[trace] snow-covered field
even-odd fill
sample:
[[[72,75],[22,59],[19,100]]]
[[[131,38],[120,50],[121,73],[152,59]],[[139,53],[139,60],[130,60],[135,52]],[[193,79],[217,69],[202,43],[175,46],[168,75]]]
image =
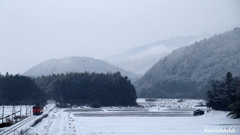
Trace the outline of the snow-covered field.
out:
[[[49,117],[43,119],[41,123],[40,123],[34,127],[31,127],[27,134],[31,135],[35,134],[42,135],[96,135],[100,134],[107,135],[155,135],[163,134],[172,135],[195,135],[214,134],[219,135],[223,134],[238,135],[240,134],[240,121],[226,117],[227,112],[217,111],[205,111],[205,115],[199,116],[193,116],[191,112],[197,108],[194,106],[202,102],[204,105],[204,101],[200,100],[183,100],[183,101],[176,99],[159,99],[155,101],[150,101],[148,102],[143,99],[138,99],[138,103],[144,106],[144,108],[135,108],[107,107],[96,109],[92,109],[88,107],[77,108],[67,109],[59,109],[55,108],[51,113],[50,111]],[[212,130],[218,130],[226,128],[233,132],[228,132],[220,133],[218,132],[212,133],[208,131]],[[207,110],[207,108],[202,107],[201,109]]]
[[[17,113],[13,116],[20,116],[20,115],[22,116],[31,115],[32,111],[32,105],[21,105],[23,106],[17,105],[19,106],[4,106],[4,109],[3,106],[0,106],[0,118],[2,118],[2,116],[7,117],[5,116],[10,116],[7,118],[11,119],[13,117],[8,115],[10,115],[14,112]],[[6,118],[4,118],[4,123],[6,120]]]

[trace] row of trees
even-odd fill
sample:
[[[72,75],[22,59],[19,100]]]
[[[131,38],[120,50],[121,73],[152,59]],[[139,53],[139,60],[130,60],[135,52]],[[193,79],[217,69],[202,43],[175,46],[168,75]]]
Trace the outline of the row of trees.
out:
[[[34,78],[33,79],[25,76],[19,75],[9,75],[8,73],[5,75],[0,75],[0,104],[29,104],[44,103],[48,99],[53,99],[60,103],[69,104],[83,105],[83,104],[99,106],[132,106],[136,105],[136,92],[134,87],[130,81],[127,77],[122,77],[119,72],[112,74],[105,74],[89,73],[74,73],[60,74],[56,74]]]
[[[49,99],[53,99],[61,103],[78,104],[84,104],[102,106],[132,106],[136,105],[136,92],[134,87],[130,81],[127,77],[122,77],[119,72],[112,74],[103,74],[91,73],[84,72],[86,73],[73,73],[61,74],[46,76],[39,77],[35,79],[36,82],[41,89],[46,90],[46,94]]]
[[[45,100],[44,92],[40,90],[36,84],[35,84],[34,80],[28,77],[20,75],[9,75],[7,72],[5,75],[1,75],[0,73],[0,104],[9,104],[13,105],[22,104],[34,104],[42,102],[46,101]]]
[[[232,118],[240,118],[240,78],[236,77],[233,78],[231,73],[229,71],[226,75],[225,80],[219,81],[220,80],[211,81],[211,88],[208,92],[207,90],[207,106],[212,108],[216,110],[231,111],[229,114]]]

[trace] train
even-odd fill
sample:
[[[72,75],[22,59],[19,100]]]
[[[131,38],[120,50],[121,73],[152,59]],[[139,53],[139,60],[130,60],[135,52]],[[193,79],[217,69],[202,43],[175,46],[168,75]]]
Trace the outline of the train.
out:
[[[43,106],[39,105],[34,105],[36,106],[33,106],[32,112],[33,110],[33,115],[39,115],[43,113]]]

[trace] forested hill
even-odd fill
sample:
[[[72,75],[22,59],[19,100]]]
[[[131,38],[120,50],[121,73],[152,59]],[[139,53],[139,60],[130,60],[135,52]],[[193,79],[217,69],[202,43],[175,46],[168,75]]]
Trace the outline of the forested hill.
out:
[[[189,98],[194,98],[203,97],[203,92],[206,88],[207,83],[211,80],[220,79],[228,72],[230,72],[236,75],[240,75],[240,28],[235,28],[234,30],[218,35],[216,35],[208,39],[205,39],[199,42],[197,42],[189,46],[175,50],[169,55],[162,59],[157,63],[144,75],[142,79],[135,83],[135,86],[140,97],[170,97],[174,98],[178,97]]]
[[[210,34],[201,34],[203,35],[195,36],[191,36],[177,37],[169,39],[162,40],[148,44],[145,45],[132,48],[122,53],[107,58],[107,62],[108,61],[114,65],[132,72],[138,74],[142,75],[148,70],[157,62],[162,58],[166,56],[172,52],[174,50],[180,47],[186,46],[195,42],[195,41],[199,41],[205,38],[210,36]]]
[[[53,99],[60,103],[68,103],[74,105],[81,105],[106,106],[132,106],[136,105],[136,98],[137,98],[135,89],[128,78],[121,76],[120,72],[112,74],[107,74],[91,73],[84,72],[86,73],[77,73],[59,74],[39,77],[35,78],[35,81],[40,88],[40,89],[44,90],[48,98],[49,99]]]
[[[104,74],[94,73],[86,73],[77,73],[57,74],[53,74],[48,76],[44,76],[38,77],[33,79],[26,76],[18,75],[9,75],[8,72],[5,76],[0,74],[0,104],[7,104],[11,105],[24,104],[43,104],[46,100],[53,99],[62,104],[81,105],[89,105],[94,107],[107,106],[133,106],[137,105],[136,100],[137,97],[135,89],[128,77],[121,76],[120,72]]]
[[[85,72],[106,73],[111,73],[120,72],[122,75],[127,76],[131,79],[132,82],[136,80],[138,77],[138,76],[132,73],[122,69],[109,64],[105,62],[100,60],[87,57],[65,57],[67,58],[59,59],[53,59],[45,61],[33,67],[25,72],[24,75],[29,76],[35,76],[35,77],[43,75],[59,74],[64,73],[76,72],[80,73]]]

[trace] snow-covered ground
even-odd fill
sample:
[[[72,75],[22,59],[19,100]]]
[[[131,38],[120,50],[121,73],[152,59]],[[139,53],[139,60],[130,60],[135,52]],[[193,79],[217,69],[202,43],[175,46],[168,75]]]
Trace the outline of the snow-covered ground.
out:
[[[25,133],[31,126],[32,125],[39,119],[40,119],[46,115],[50,113],[55,106],[55,104],[51,103],[50,103],[45,106],[43,111],[44,111],[42,115],[32,115],[32,108],[28,109],[27,110],[31,110],[29,112],[27,111],[28,113],[26,118],[25,116],[25,118],[21,120],[19,118],[18,122],[14,121],[17,122],[11,126],[2,128],[0,128],[0,135],[16,135],[21,133]],[[6,108],[6,113],[8,112],[7,110],[12,110],[11,107],[11,106],[7,107]],[[33,106],[28,106],[28,108],[31,107]],[[26,115],[27,114],[24,114],[20,116]],[[5,111],[5,108],[4,109]],[[26,108],[25,110],[26,111]]]
[[[239,121],[230,119],[225,117],[227,113],[217,112],[212,112],[203,116],[195,117],[77,117],[76,123],[78,123],[77,130],[79,134],[87,134],[85,135],[94,134],[102,134],[106,135],[113,134],[123,135],[121,134],[134,135],[159,135],[163,134],[172,135],[202,135],[208,133],[204,132],[205,128],[218,128],[216,127],[225,128],[230,128],[230,126],[235,129],[237,133],[228,133],[230,134],[239,135]],[[218,134],[220,133],[215,133]]]
[[[8,118],[8,119],[12,119],[12,116],[10,116],[9,115],[13,114],[11,113],[17,113],[13,116],[25,116],[31,115],[32,111],[32,105],[21,105],[16,106],[0,106],[0,117],[1,119],[3,115],[4,117],[9,116]],[[3,120],[5,123],[6,119],[6,118],[4,118]]]
[[[223,134],[238,135],[240,134],[240,120],[232,119],[226,116],[228,112],[216,111],[205,111],[205,114],[201,116],[193,116],[192,111],[196,109],[195,105],[202,103],[204,104],[204,101],[200,100],[183,100],[183,101],[176,99],[158,99],[155,101],[145,101],[145,99],[138,99],[138,103],[144,106],[144,108],[111,107],[107,107],[96,109],[92,109],[88,107],[83,107],[68,109],[60,109],[56,108],[51,112],[47,118],[43,119],[41,123],[40,123],[34,127],[31,127],[27,134],[30,135],[38,134],[39,135],[96,135],[100,134],[107,135],[155,135],[163,134],[172,135],[195,135],[214,134],[219,135]],[[226,128],[233,132],[227,133],[220,133],[218,132],[212,133],[208,131],[212,130],[219,130]],[[201,109],[207,110],[207,108],[202,107]]]
[[[4,106],[4,116],[11,114],[12,114],[12,112],[14,109],[12,108],[15,108],[15,113],[16,112],[20,113],[20,111],[21,109],[21,113],[24,114],[25,114],[27,109],[27,113],[30,113],[31,113],[32,105],[23,105],[19,106],[21,105],[13,106],[11,106],[7,105],[9,106]],[[2,116],[3,111],[3,107],[1,104],[0,109],[0,116]]]

